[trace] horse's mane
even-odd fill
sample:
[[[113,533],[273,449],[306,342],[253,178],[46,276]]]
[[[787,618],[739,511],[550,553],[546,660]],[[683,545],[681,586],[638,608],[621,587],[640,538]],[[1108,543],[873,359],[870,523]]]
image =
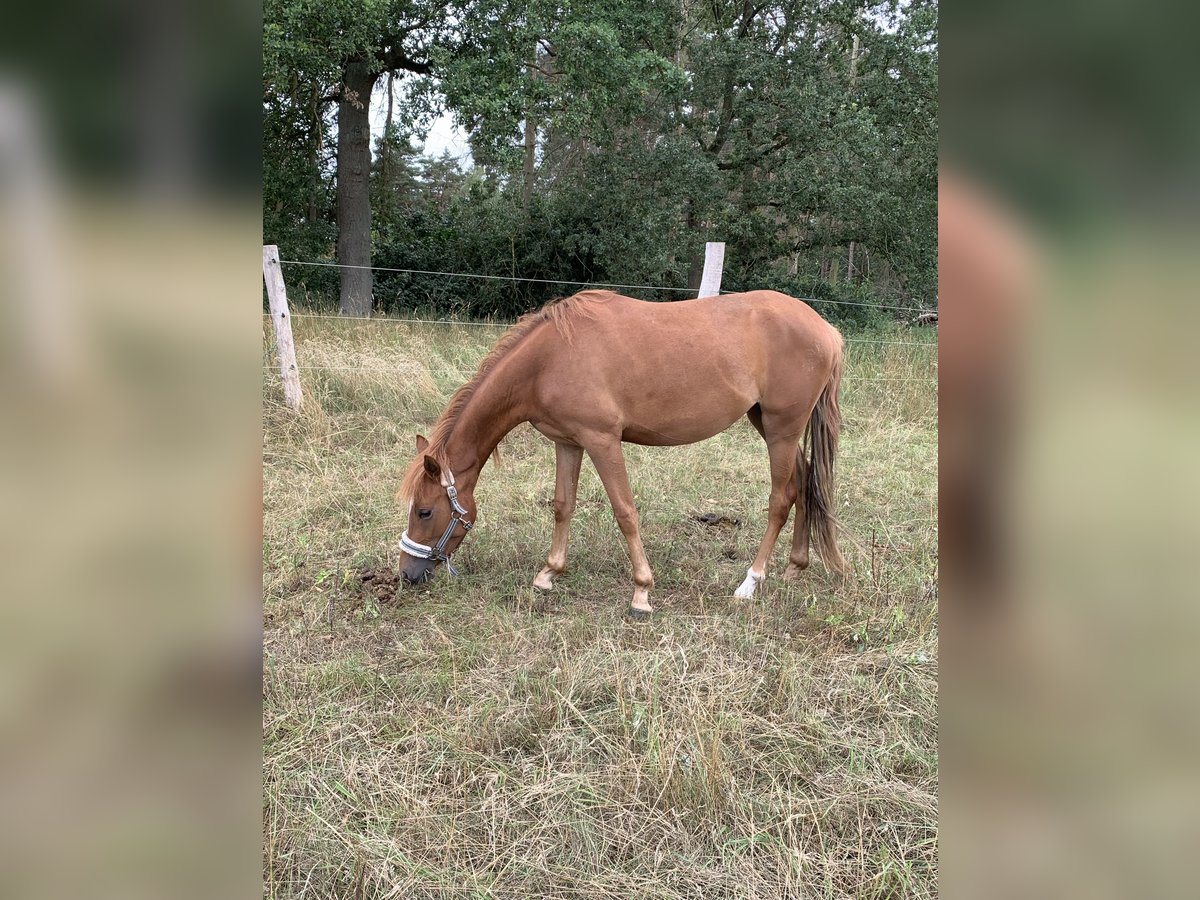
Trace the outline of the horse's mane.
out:
[[[424,474],[423,456],[432,456],[444,470],[450,467],[447,457],[447,443],[462,412],[485,377],[519,344],[533,331],[545,322],[552,322],[564,342],[572,343],[575,326],[580,319],[593,318],[593,304],[605,302],[616,295],[606,290],[585,290],[568,297],[551,300],[538,310],[524,315],[503,334],[481,362],[474,376],[457,390],[438,419],[428,439],[430,444],[423,453],[418,453],[406,471],[397,496],[411,500]]]

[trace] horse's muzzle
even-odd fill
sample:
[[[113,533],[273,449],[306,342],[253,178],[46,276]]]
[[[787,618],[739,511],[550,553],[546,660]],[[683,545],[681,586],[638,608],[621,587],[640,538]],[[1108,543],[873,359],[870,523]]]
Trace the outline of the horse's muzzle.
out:
[[[401,576],[405,585],[410,586],[421,584],[429,580],[433,577],[435,566],[435,561],[421,559],[410,559],[401,567]]]

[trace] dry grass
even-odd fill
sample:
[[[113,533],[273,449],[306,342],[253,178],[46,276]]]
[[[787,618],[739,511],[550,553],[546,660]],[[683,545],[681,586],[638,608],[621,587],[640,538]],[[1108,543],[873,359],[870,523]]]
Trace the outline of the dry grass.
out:
[[[931,348],[849,343],[839,501],[842,517],[863,547],[843,543],[855,573],[840,583],[815,564],[797,584],[769,578],[753,602],[732,599],[765,524],[766,456],[748,424],[689,449],[628,449],[655,581],[655,621],[642,627],[621,621],[632,588],[624,547],[595,474],[585,465],[568,569],[550,596],[529,587],[549,546],[554,452],[526,427],[509,436],[502,465],[487,472],[478,492],[481,523],[457,557],[465,576],[399,595],[364,590],[359,574],[391,561],[404,518],[392,500],[417,431],[427,429],[451,391],[469,375],[499,330],[298,319],[299,364],[333,368],[303,372],[307,407],[299,418],[286,414],[269,373],[265,377],[265,890],[270,897],[622,898],[929,897],[937,894],[936,356]],[[710,510],[743,520],[737,529],[701,525],[693,516]],[[789,531],[776,554],[773,574],[782,570]]]

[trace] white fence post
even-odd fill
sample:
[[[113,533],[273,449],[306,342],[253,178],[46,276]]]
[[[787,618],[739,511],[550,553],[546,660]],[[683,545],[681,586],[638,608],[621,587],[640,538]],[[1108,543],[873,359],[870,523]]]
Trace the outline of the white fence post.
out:
[[[277,245],[263,245],[263,273],[267,291],[272,320],[274,326],[285,400],[290,409],[298,410],[302,402],[302,395],[288,308],[285,286],[280,265],[279,251]]]
[[[705,297],[719,295],[723,268],[725,246],[724,242],[707,242],[705,249],[705,258],[702,278],[698,297]]]

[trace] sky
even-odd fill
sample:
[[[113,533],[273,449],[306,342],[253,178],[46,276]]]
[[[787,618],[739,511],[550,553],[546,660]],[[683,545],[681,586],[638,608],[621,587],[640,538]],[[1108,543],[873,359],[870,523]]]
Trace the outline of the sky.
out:
[[[423,149],[424,155],[439,156],[448,151],[453,157],[458,158],[461,167],[465,169],[472,167],[472,161],[467,133],[456,124],[451,113],[447,112],[437,118],[433,123],[425,138]],[[373,93],[370,114],[372,141],[383,133],[386,120],[387,108],[386,79],[379,79],[383,87]],[[401,92],[397,88],[396,103],[402,102]]]
[[[448,150],[454,156],[458,158],[464,165],[469,166],[471,161],[467,133],[454,122],[452,114],[444,112],[434,123],[426,137],[424,148],[425,155],[437,156]]]

